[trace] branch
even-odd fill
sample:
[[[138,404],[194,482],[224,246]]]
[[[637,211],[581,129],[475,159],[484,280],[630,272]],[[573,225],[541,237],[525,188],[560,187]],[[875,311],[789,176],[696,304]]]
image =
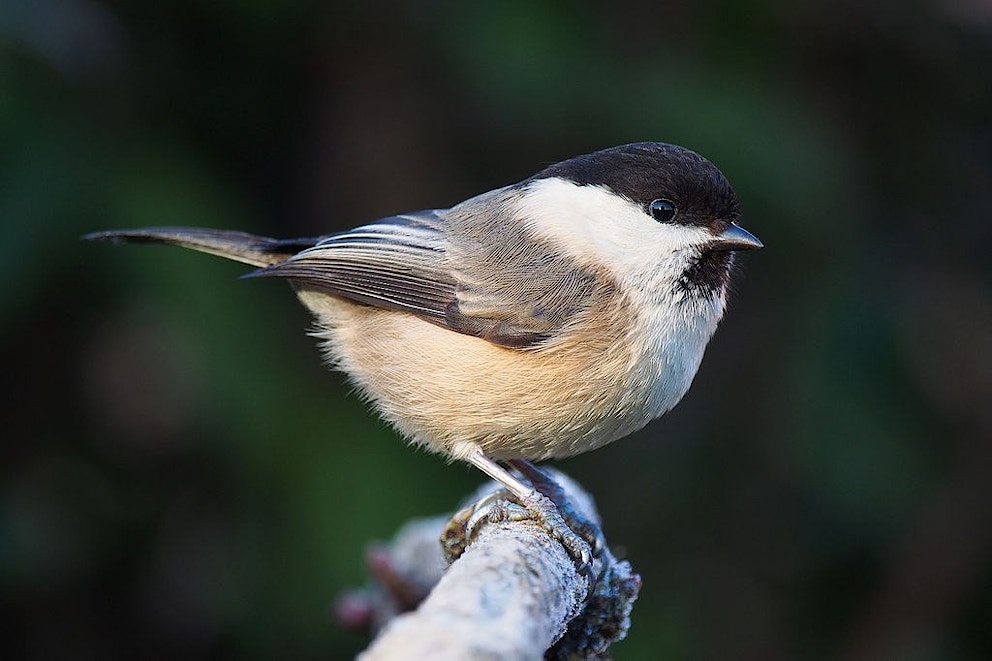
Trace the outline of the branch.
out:
[[[372,594],[350,595],[337,604],[338,619],[353,625],[363,620],[355,615],[364,613],[366,623],[381,631],[371,646],[359,657],[365,661],[418,658],[444,659],[485,658],[540,659],[553,645],[552,656],[597,657],[626,634],[631,607],[641,583],[627,562],[617,562],[607,549],[592,567],[598,579],[590,592],[589,582],[559,542],[533,520],[490,522],[483,526],[462,555],[445,570],[439,539],[447,519],[428,519],[404,526],[387,552],[381,549],[370,551],[369,567],[379,586]],[[591,519],[598,520],[591,499],[574,482],[559,473],[555,476],[578,509]],[[485,495],[499,490],[491,483],[480,492]],[[396,615],[411,608],[426,595],[415,611]]]

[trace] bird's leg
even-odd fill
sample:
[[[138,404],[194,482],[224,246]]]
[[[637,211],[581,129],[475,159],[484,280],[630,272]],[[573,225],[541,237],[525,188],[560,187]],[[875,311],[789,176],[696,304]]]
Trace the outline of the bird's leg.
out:
[[[598,558],[606,547],[605,536],[600,526],[594,521],[580,512],[566,495],[560,484],[545,471],[526,459],[509,459],[508,463],[525,477],[535,489],[549,498],[557,507],[558,511],[571,530],[580,535],[590,546],[593,556]]]
[[[594,547],[568,525],[553,500],[533,486],[529,486],[484,454],[480,448],[476,448],[467,456],[468,461],[504,487],[525,510],[506,505],[491,497],[473,506],[462,523],[470,536],[473,528],[484,518],[499,518],[516,520],[530,518],[538,522],[552,537],[560,542],[584,574],[589,574],[593,557],[591,551]],[[560,499],[565,501],[559,486],[557,493]],[[549,481],[557,487],[553,480],[544,476],[545,481]]]

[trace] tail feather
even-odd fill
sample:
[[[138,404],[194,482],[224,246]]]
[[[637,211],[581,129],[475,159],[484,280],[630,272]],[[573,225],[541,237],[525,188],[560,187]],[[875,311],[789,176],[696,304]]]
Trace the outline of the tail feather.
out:
[[[281,240],[235,231],[178,227],[164,227],[97,232],[83,236],[83,240],[97,240],[118,243],[159,243],[175,245],[223,257],[258,267],[264,267],[283,262],[302,250],[314,246],[322,237]]]

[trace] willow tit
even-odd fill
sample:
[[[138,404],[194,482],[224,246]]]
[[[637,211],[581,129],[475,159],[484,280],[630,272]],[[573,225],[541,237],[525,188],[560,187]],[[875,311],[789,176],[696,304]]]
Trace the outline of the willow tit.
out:
[[[572,456],[625,437],[674,407],[687,391],[724,310],[734,251],[761,248],[761,241],[736,224],[741,209],[729,182],[713,164],[688,149],[664,143],[637,143],[615,147],[560,162],[519,183],[481,194],[452,207],[391,216],[352,230],[311,239],[277,240],[239,232],[184,228],[158,228],[94,233],[85,238],[124,242],[165,242],[260,266],[248,276],[287,278],[315,318],[326,361],[347,374],[383,417],[411,441],[448,457],[471,462],[525,501],[535,492],[496,462],[500,460],[539,460]]]

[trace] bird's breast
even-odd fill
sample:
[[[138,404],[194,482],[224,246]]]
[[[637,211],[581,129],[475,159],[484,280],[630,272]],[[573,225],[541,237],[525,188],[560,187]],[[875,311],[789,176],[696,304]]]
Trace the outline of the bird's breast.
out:
[[[498,346],[479,338],[445,329],[409,314],[354,304],[315,292],[300,291],[301,299],[316,313],[328,361],[346,373],[383,416],[408,438],[433,450],[458,457],[458,449],[474,443],[495,459],[521,457],[534,460],[572,456],[629,435],[676,404],[690,384],[708,335],[704,324],[694,327],[689,317],[673,317],[662,308],[634,313],[629,297],[616,297],[589,311],[571,332],[542,348],[522,350]]]
[[[630,333],[630,343],[635,364],[630,370],[632,382],[641,385],[644,406],[643,413],[650,420],[660,416],[675,406],[687,392],[700,365],[705,349],[723,314],[724,304],[722,294],[704,297],[669,294],[642,301],[634,306],[638,313],[638,322]]]

